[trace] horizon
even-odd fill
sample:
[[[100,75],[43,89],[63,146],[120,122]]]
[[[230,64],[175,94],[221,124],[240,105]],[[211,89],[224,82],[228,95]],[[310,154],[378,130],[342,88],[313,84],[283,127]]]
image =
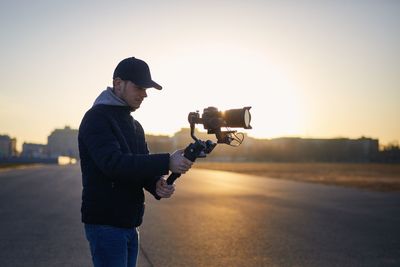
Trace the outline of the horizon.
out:
[[[162,91],[150,89],[140,109],[131,114],[143,125],[147,134],[172,135],[187,124],[187,114],[213,105],[221,110],[251,106],[253,130],[242,131],[251,137],[262,139],[282,137],[317,138],[345,138],[356,139],[363,136],[379,140],[381,145],[400,142],[400,104],[400,70],[397,65],[400,60],[400,36],[398,32],[400,25],[400,1],[311,1],[226,1],[171,1],[167,3],[157,0],[144,3],[124,2],[75,1],[61,2],[43,0],[36,3],[0,2],[1,36],[6,36],[0,45],[0,77],[3,87],[0,97],[0,133],[17,139],[17,149],[22,148],[22,142],[45,143],[52,130],[68,126],[77,129],[84,114],[91,106],[95,99],[112,82],[112,74],[117,63],[124,58],[132,56],[145,60],[149,65],[153,79],[164,87]],[[127,14],[127,10],[135,10],[134,14]]]
[[[251,133],[245,130],[237,130],[237,132],[244,133],[247,137],[262,141],[265,140],[269,140],[290,138],[297,139],[297,138],[302,139],[313,139],[317,140],[319,139],[323,140],[344,139],[356,140],[365,138],[368,139],[378,140],[379,146],[380,148],[391,145],[395,144],[399,145],[397,141],[386,143],[382,143],[380,139],[369,136],[360,136],[356,137],[342,136],[320,137],[316,136],[280,136],[268,137],[270,138],[252,136]],[[66,125],[62,128],[55,128],[49,132],[49,134],[45,137],[46,141],[40,142],[31,142],[24,140],[20,140],[16,137],[10,134],[6,133],[0,132],[0,136],[8,136],[11,138],[16,138],[16,147],[18,152],[22,152],[22,148],[25,143],[29,144],[33,144],[46,145],[48,136],[52,134],[55,130],[63,130],[67,128],[74,130],[79,130],[78,128],[74,128]],[[146,132],[145,134],[149,136],[155,136],[164,137],[166,136],[171,138],[178,133],[184,130],[190,130],[190,127],[182,127],[178,130],[177,130],[171,134],[159,133]],[[196,127],[195,130],[203,134],[207,134],[207,131],[200,127]],[[211,139],[214,134],[209,134]],[[244,143],[246,139],[245,137]]]

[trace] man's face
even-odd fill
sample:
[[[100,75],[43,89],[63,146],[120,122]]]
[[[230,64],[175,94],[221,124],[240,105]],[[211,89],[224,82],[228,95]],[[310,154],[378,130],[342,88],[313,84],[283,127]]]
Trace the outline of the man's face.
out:
[[[133,82],[129,81],[123,81],[119,79],[114,81],[114,90],[115,94],[123,100],[134,110],[138,109],[140,106],[145,97],[147,97],[146,88],[143,88],[136,85]]]

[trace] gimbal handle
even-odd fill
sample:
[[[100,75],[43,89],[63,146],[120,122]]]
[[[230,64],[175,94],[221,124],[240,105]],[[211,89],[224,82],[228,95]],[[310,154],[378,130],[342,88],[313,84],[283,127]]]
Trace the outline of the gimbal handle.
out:
[[[196,139],[196,141],[187,146],[184,151],[184,157],[188,159],[193,162],[199,157],[204,157],[203,154],[210,153],[212,150],[216,145],[209,140],[206,142],[204,142],[198,139]],[[166,183],[170,185],[173,184],[175,180],[181,176],[181,174],[177,173],[172,173],[168,178]]]

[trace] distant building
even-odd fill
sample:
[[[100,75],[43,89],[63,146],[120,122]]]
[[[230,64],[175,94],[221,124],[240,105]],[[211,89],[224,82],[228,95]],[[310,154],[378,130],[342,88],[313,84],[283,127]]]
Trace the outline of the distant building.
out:
[[[314,139],[292,138],[279,138],[268,140],[262,140],[254,142],[253,157],[249,155],[249,158],[254,160],[271,161],[311,161],[334,162],[371,162],[376,160],[379,154],[379,140],[363,137],[358,139],[339,138],[335,139]]]
[[[187,147],[189,144],[194,142],[194,141],[191,136],[190,132],[190,128],[181,128],[180,131],[176,132],[172,138],[172,141],[174,149],[183,148]],[[193,134],[199,139],[204,141],[209,140],[216,142],[216,138],[214,134],[207,134],[207,132],[201,131],[199,131],[196,127]]]
[[[0,135],[0,158],[7,158],[17,156],[16,143],[16,138],[11,138],[7,135]]]
[[[146,134],[146,140],[148,148],[151,154],[152,153],[165,153],[172,152],[174,149],[171,137],[164,135],[152,135]]]
[[[243,134],[244,139],[242,144],[238,147],[221,144],[216,146],[212,153],[208,154],[206,160],[215,161],[258,161],[281,162],[370,162],[383,161],[384,158],[379,151],[379,140],[370,138],[363,137],[356,139],[343,138],[323,139],[301,138],[292,137],[288,138],[262,139],[256,139]],[[190,137],[190,129],[186,128],[182,128],[171,137],[146,135],[146,140],[151,153],[166,152],[170,152],[180,148],[184,148],[195,141]],[[214,134],[208,134],[203,131],[201,132],[195,129],[195,136],[201,140],[206,140],[217,141]],[[390,157],[387,161],[395,162],[395,149],[385,153],[385,159]]]
[[[28,158],[48,158],[47,150],[47,146],[43,144],[25,143],[23,143],[21,157]]]
[[[63,129],[57,129],[52,132],[48,137],[47,152],[51,158],[55,158],[61,156],[66,156],[75,158],[79,158],[78,141],[78,129],[72,129],[67,126]]]
[[[388,145],[380,152],[380,154],[378,160],[379,162],[392,163],[400,163],[400,147],[398,143],[393,143]]]

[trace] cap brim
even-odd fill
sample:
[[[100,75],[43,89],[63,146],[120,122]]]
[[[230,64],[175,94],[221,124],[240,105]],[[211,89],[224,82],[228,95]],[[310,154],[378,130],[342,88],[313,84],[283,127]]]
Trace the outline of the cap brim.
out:
[[[154,89],[162,90],[162,86],[157,83],[153,81],[152,80],[153,86],[152,87],[156,88]]]
[[[154,88],[160,90],[162,90],[162,86],[152,80],[150,80],[150,81],[142,85],[139,85],[145,88]]]

